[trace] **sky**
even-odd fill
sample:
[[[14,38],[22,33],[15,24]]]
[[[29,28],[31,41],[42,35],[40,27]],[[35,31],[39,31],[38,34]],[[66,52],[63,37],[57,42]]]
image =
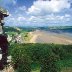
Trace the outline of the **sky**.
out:
[[[72,0],[0,0],[0,6],[8,10],[9,12],[9,16],[5,18],[5,25],[8,26],[72,26]]]

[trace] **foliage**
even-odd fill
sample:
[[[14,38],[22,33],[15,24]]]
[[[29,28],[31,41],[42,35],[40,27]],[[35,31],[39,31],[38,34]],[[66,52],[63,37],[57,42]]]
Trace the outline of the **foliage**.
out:
[[[35,43],[37,44],[32,44],[28,43],[30,44],[14,44],[10,46],[9,51],[9,52],[12,56],[12,60],[14,67],[15,68],[20,72],[31,72],[31,71],[33,68],[33,63],[37,70],[37,66],[35,64],[36,62],[40,69],[40,72],[58,72],[62,69],[60,68],[67,67],[72,67],[72,45],[64,45],[50,44],[41,44]]]
[[[30,64],[30,60],[28,59],[30,59],[28,55],[27,55],[25,50],[23,50],[23,47],[17,46],[15,47],[17,48],[12,49],[12,50],[11,54],[13,58],[12,57],[12,61],[15,69],[16,68],[18,71],[16,72],[21,72],[19,71],[24,72],[30,72],[31,71]]]

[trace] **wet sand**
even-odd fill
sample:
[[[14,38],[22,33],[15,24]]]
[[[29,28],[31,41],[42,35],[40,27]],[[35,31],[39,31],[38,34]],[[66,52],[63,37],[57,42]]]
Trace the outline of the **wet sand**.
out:
[[[72,44],[72,40],[71,37],[65,36],[61,34],[54,33],[46,31],[43,31],[37,30],[33,32],[31,32],[31,36],[32,35],[34,36],[30,39],[30,43],[49,43],[62,44]]]

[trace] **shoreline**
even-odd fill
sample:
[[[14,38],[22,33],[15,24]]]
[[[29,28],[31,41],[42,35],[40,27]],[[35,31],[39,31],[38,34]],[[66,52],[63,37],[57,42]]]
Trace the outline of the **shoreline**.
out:
[[[33,32],[31,32],[31,35],[34,37],[31,38],[29,43],[49,43],[62,44],[72,44],[72,39],[70,37],[66,36],[62,35],[64,34],[59,34],[46,31],[43,31],[37,30]]]

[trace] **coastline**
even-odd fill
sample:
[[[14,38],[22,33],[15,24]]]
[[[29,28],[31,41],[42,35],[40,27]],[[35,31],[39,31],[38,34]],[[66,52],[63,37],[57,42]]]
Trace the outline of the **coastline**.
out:
[[[31,38],[29,43],[49,43],[62,44],[67,44],[65,45],[69,44],[72,44],[72,39],[70,37],[66,36],[62,35],[64,34],[59,34],[46,31],[37,30],[33,32],[30,34],[34,37]]]

